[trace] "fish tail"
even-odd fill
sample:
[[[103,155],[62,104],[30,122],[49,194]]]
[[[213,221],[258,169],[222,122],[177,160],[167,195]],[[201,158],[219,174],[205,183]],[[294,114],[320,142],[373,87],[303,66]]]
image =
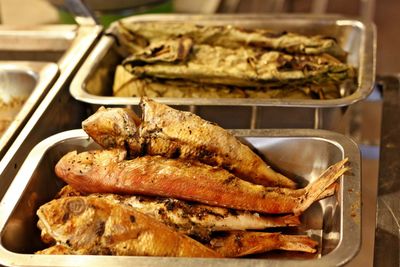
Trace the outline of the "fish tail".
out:
[[[316,251],[315,247],[318,245],[318,242],[305,235],[279,235],[280,247],[278,247],[282,250],[293,251],[297,251],[311,253],[315,253]]]
[[[297,226],[301,224],[300,217],[296,215],[285,215],[287,216],[283,216],[282,219],[285,225],[290,226]]]
[[[321,200],[325,198],[329,197],[335,194],[339,187],[339,184],[336,182],[331,185],[324,191],[318,196],[317,200]]]
[[[305,194],[301,198],[299,204],[293,211],[295,215],[299,214],[306,210],[311,204],[317,200],[322,196],[328,196],[332,190],[331,186],[335,183],[337,179],[347,171],[350,169],[344,166],[348,161],[348,157],[342,160],[331,166],[322,173],[318,179],[314,182],[308,185],[305,189]],[[324,194],[327,190],[328,194]]]

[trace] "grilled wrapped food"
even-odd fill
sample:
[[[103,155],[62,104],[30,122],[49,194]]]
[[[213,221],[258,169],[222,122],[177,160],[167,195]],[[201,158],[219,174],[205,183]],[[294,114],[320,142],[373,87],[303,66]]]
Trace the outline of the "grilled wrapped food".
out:
[[[188,23],[165,22],[161,23],[154,22],[126,23],[120,22],[117,28],[117,37],[122,45],[128,49],[130,53],[138,51],[155,41],[177,38],[183,36],[190,37],[196,44],[205,44],[213,46],[220,46],[230,48],[239,48],[244,46],[258,48],[262,48],[268,50],[275,50],[293,54],[300,54],[313,55],[327,53],[341,60],[345,59],[347,53],[342,49],[334,38],[325,36],[316,35],[311,37],[285,31],[277,32],[261,29],[245,29],[232,26],[219,26],[199,25]]]
[[[290,55],[275,51],[262,52],[243,47],[235,49],[205,45],[194,44],[189,53],[185,51],[191,48],[185,45],[187,38],[180,38],[153,44],[141,52],[133,54],[124,60],[122,64],[127,70],[136,76],[169,79],[181,79],[200,83],[219,84],[237,86],[257,87],[262,86],[282,86],[293,83],[301,85],[311,81],[320,84],[332,79],[338,81],[354,77],[354,70],[348,65],[327,54],[315,55]]]
[[[163,23],[151,22],[128,23],[120,22],[117,27],[116,36],[119,41],[117,47],[124,59],[121,63],[125,70],[118,66],[115,75],[113,90],[115,96],[183,97],[198,98],[252,98],[331,99],[345,96],[341,88],[346,87],[351,91],[356,83],[354,68],[345,63],[347,54],[339,45],[334,38],[319,36],[304,36],[299,34],[284,32],[276,33],[262,29],[242,29],[231,26],[208,26],[185,23],[167,22]]]
[[[271,99],[334,99],[340,97],[338,85],[334,83],[317,84],[313,83],[297,86],[293,84],[282,87],[267,86],[257,87],[242,87],[227,85],[223,85],[200,83],[178,79],[162,79],[137,77],[125,69],[122,65],[118,65],[115,72],[113,88],[113,95],[119,97],[148,97],[193,98],[248,98]]]

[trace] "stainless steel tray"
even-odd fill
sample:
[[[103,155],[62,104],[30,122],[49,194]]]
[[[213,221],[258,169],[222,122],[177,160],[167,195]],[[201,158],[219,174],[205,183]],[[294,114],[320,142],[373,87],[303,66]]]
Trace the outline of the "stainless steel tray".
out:
[[[15,136],[35,107],[50,87],[52,83],[58,75],[58,67],[56,63],[42,62],[16,61],[0,61],[0,117],[4,125],[4,132],[0,136],[0,158],[2,157]]]
[[[74,150],[82,151],[97,147],[82,130],[72,130],[54,135],[37,144],[28,155],[0,204],[0,264],[6,265],[41,266],[170,266],[316,266],[335,266],[342,265],[351,260],[358,252],[361,241],[361,196],[360,157],[357,145],[344,135],[321,130],[237,130],[233,132],[245,142],[249,143],[261,152],[273,166],[279,166],[279,170],[301,181],[313,181],[328,166],[346,157],[350,160],[352,170],[340,179],[340,189],[336,195],[313,204],[302,217],[303,227],[299,230],[308,232],[320,242],[320,249],[317,255],[311,258],[302,258],[295,254],[270,255],[266,258],[250,259],[212,259],[120,256],[74,256],[32,255],[33,252],[42,248],[39,231],[36,226],[37,219],[35,212],[40,205],[52,199],[63,184],[54,174],[54,167],[59,158],[69,151]]]
[[[1,151],[3,154],[0,163],[0,199],[1,199],[24,160],[34,145],[50,135],[64,130],[77,128],[86,114],[84,105],[71,97],[68,88],[73,75],[99,37],[102,30],[102,26],[52,25],[46,26],[0,26],[0,59],[7,61],[45,61],[52,62],[58,66],[59,74],[51,87],[39,102],[17,133],[9,148]]]
[[[321,34],[335,37],[348,53],[348,62],[358,69],[358,85],[357,90],[342,98],[330,100],[303,100],[281,99],[233,99],[221,98],[217,99],[183,98],[157,98],[157,101],[171,105],[192,106],[186,108],[200,114],[205,118],[219,123],[223,126],[229,128],[294,128],[309,127],[332,129],[331,125],[340,120],[344,111],[339,107],[346,107],[367,97],[372,90],[375,74],[375,55],[376,45],[375,28],[373,24],[336,16],[294,15],[145,15],[126,18],[122,21],[130,23],[145,21],[162,21],[193,22],[201,24],[215,24],[222,25],[231,24],[249,28],[266,28],[279,31],[285,30],[307,34]],[[136,97],[112,97],[111,92],[115,67],[121,60],[120,56],[115,51],[115,41],[113,37],[104,35],[77,73],[70,87],[71,95],[78,100],[95,105],[137,105],[140,100]],[[220,119],[221,116],[214,114],[228,111],[236,119],[229,121]],[[112,33],[115,29],[115,23],[107,31]],[[235,106],[235,110],[225,108]],[[322,120],[331,121],[324,124]]]

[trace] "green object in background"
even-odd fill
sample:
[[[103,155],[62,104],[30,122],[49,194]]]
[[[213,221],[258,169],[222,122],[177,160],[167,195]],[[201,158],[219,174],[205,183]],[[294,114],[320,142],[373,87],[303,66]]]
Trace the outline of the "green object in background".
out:
[[[100,13],[95,11],[99,23],[105,27],[107,27],[113,22],[122,18],[130,16],[143,14],[162,13],[173,13],[173,4],[171,0],[164,3],[135,9],[127,10],[123,10],[115,13],[109,12]],[[74,24],[76,23],[72,15],[68,12],[59,8],[59,19],[60,23],[65,24]]]

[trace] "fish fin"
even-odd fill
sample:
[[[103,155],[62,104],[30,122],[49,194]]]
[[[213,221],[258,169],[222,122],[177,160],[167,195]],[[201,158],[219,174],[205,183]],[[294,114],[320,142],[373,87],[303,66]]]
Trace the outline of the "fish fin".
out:
[[[290,251],[297,251],[311,253],[315,253],[316,251],[315,247],[318,245],[318,242],[305,235],[299,235],[301,236],[293,235],[280,235],[279,237],[280,243],[281,241],[280,249]]]
[[[318,179],[314,182],[310,184],[305,188],[306,192],[301,198],[299,204],[292,212],[296,215],[300,214],[303,212],[314,202],[319,199],[322,194],[324,197],[324,192],[329,189],[331,185],[335,183],[337,179],[347,171],[350,169],[344,165],[348,162],[348,157],[342,160],[331,166],[322,173]]]

